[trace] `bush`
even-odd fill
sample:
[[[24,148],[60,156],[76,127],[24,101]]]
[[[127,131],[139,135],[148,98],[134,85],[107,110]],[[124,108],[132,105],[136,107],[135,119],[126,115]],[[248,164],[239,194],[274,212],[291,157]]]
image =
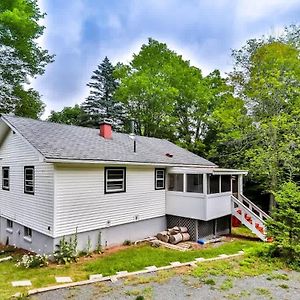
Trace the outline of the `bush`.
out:
[[[132,245],[132,242],[129,240],[125,240],[123,243],[124,246],[128,246]]]
[[[283,185],[278,193],[276,193],[275,198],[278,205],[274,210],[272,214],[272,219],[267,220],[267,235],[273,237],[274,242],[269,251],[270,255],[274,257],[281,257],[291,264],[298,267],[300,266],[300,189],[294,182],[288,182]]]
[[[36,255],[23,255],[20,261],[17,262],[16,266],[20,267],[31,268],[39,267],[43,267],[48,265],[48,256],[46,255],[42,255],[38,254]]]
[[[69,242],[63,237],[56,246],[58,248],[54,253],[54,258],[57,263],[62,264],[66,264],[74,262],[77,262],[78,255],[77,250],[77,233],[74,239],[70,238]]]

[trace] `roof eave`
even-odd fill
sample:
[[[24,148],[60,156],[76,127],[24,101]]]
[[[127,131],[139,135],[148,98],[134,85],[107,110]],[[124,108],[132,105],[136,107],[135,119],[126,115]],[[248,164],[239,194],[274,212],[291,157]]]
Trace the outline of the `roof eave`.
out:
[[[185,164],[175,163],[153,162],[141,162],[127,161],[105,160],[87,160],[71,159],[51,158],[47,158],[47,157],[43,160],[48,163],[72,164],[89,164],[110,165],[121,165],[119,164],[126,165],[131,165],[152,166],[156,166],[173,167],[177,166],[188,167],[195,167],[212,168],[216,168],[216,165],[210,165],[212,166],[207,165],[195,164]]]

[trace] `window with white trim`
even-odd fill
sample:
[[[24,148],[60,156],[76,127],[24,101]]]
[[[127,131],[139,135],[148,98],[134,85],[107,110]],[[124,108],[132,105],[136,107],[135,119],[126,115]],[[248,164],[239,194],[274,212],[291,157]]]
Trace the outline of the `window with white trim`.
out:
[[[126,168],[105,168],[105,193],[112,193],[125,192],[126,190]]]
[[[32,229],[25,226],[24,227],[24,238],[26,238],[31,239],[32,237]]]
[[[13,229],[13,221],[8,219],[7,220],[7,229]]]
[[[2,189],[5,190],[9,190],[9,167],[2,167]]]
[[[24,168],[24,193],[30,194],[34,194],[34,167],[32,166],[27,166],[25,167]]]
[[[156,190],[165,189],[165,169],[155,169],[155,188]]]

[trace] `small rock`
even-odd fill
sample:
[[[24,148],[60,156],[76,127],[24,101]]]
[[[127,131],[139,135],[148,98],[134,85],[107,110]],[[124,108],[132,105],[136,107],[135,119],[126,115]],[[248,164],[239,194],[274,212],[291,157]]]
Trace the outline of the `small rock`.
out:
[[[89,280],[96,280],[104,278],[103,277],[103,275],[101,274],[93,274],[89,276]]]
[[[194,260],[198,262],[205,261],[205,258],[199,257],[201,258],[197,258]]]
[[[118,271],[120,272],[116,272],[116,274],[121,276],[124,275],[128,274],[128,271]]]
[[[23,280],[21,281],[15,281],[11,282],[12,286],[14,287],[18,287],[31,286],[32,284],[30,280]]]
[[[73,280],[69,277],[55,277],[57,283],[71,283],[72,281]]]
[[[114,283],[118,281],[117,277],[115,276],[111,276],[110,279],[112,283]]]
[[[171,262],[170,264],[175,267],[181,266],[181,263],[177,261],[175,262]]]
[[[156,271],[157,269],[157,267],[155,266],[149,266],[145,268],[146,270],[151,271]]]

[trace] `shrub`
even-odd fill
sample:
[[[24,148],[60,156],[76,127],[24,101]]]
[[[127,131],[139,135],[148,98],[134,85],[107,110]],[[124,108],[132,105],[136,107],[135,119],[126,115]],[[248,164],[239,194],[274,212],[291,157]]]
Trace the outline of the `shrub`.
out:
[[[16,266],[20,267],[31,268],[47,266],[48,264],[48,257],[47,255],[43,255],[38,254],[34,255],[23,255],[20,261],[17,262]]]
[[[74,239],[70,238],[69,242],[63,237],[56,246],[58,248],[54,253],[54,258],[57,263],[62,264],[66,264],[74,262],[77,262],[78,255],[77,250],[77,234],[76,234]]]
[[[294,182],[289,182],[284,184],[283,184],[279,192],[274,196],[278,205],[274,210],[272,214],[272,219],[267,220],[267,231],[268,235],[274,238],[274,243],[269,249],[270,256],[276,256],[281,257],[291,264],[300,267],[300,189]]]
[[[132,245],[132,242],[129,240],[125,240],[123,243],[124,246],[128,246]]]

